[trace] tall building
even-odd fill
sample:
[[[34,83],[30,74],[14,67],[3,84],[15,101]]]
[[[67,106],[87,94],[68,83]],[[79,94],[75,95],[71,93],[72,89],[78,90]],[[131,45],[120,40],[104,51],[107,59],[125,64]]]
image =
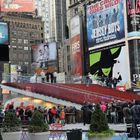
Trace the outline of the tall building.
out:
[[[7,22],[9,25],[9,35],[10,39],[9,50],[9,62],[12,66],[12,64],[19,66],[22,66],[25,73],[31,73],[31,46],[34,45],[39,44],[44,42],[43,25],[43,21],[42,23],[41,18],[37,18],[30,15],[17,13],[4,13],[6,14],[2,15],[0,20],[3,21]]]
[[[59,58],[59,71],[63,71],[63,49],[60,48],[63,46],[63,41],[65,38],[66,20],[66,0],[36,0],[36,12],[38,16],[41,16],[44,23],[44,31],[45,41],[47,42],[56,41],[58,45],[59,49],[58,54]]]
[[[46,42],[51,40],[51,35],[50,24],[51,26],[50,21],[50,6],[48,5],[50,5],[48,0],[35,0],[36,14],[36,15],[41,17],[43,22],[44,22],[44,37]]]

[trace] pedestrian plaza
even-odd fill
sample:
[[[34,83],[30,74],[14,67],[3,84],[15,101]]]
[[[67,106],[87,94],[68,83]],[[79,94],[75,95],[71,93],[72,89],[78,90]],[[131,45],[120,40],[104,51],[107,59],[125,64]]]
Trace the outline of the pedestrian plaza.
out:
[[[68,140],[67,135],[67,133],[74,130],[78,130],[82,129],[82,140],[88,140],[88,136],[87,138],[86,133],[88,130],[89,126],[88,124],[84,125],[81,123],[78,123],[74,124],[67,124],[61,128],[56,128],[56,129],[52,127],[50,128],[51,132],[50,130],[49,140]],[[126,132],[125,134],[126,128],[126,124],[109,124],[109,127],[115,130],[116,132],[114,136],[113,135],[112,140],[135,140],[135,138],[128,138]],[[28,134],[28,132],[24,131],[23,132],[20,140],[30,140]],[[79,140],[78,138],[77,140]]]

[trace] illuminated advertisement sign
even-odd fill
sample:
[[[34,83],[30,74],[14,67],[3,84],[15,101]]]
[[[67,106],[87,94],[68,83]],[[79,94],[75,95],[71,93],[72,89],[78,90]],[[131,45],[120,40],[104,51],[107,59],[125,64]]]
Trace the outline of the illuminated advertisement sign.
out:
[[[78,14],[77,16],[76,16],[72,18],[70,23],[71,33],[71,51],[72,49],[71,54],[72,52],[71,57],[71,63],[72,75],[78,76],[82,76],[82,60],[81,56],[82,58],[81,53],[82,55],[81,50],[81,45],[80,40],[81,42],[80,33],[80,18]]]
[[[52,42],[50,43],[46,43],[45,45],[45,43],[37,45],[32,46],[32,57],[33,61],[32,66],[36,68],[40,68],[47,69],[51,71],[57,70],[57,47],[56,42]]]
[[[92,5],[87,6],[86,14],[87,20],[86,18],[87,24],[86,23],[87,32],[87,36],[88,46],[89,48],[102,43],[114,40],[118,40],[124,37],[124,25],[123,0],[97,0],[97,2],[95,3],[90,4]]]
[[[114,46],[113,48],[103,49],[99,51],[93,52],[95,51],[90,51],[90,59],[89,57],[90,63],[90,73],[98,77],[102,77],[101,76],[113,78],[118,78],[119,75],[121,75],[121,83],[123,84],[127,83],[129,79],[128,78],[128,73],[129,75],[128,68],[129,70],[128,65],[127,50],[126,46],[122,46],[116,47]]]
[[[0,44],[7,45],[9,44],[9,37],[8,28],[8,24],[4,22],[0,22]]]
[[[0,2],[1,10],[0,11],[5,12],[33,12],[35,10],[34,5],[34,0],[1,0]]]
[[[127,17],[128,23],[127,21],[128,25],[128,29],[127,27],[128,31],[128,35],[129,37],[134,36],[140,36],[140,25],[139,27],[140,21],[140,0],[126,0],[127,10]]]

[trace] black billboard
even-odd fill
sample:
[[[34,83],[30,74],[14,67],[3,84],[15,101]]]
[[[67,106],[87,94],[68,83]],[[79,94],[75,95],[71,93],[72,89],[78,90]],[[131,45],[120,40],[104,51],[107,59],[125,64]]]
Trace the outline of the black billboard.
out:
[[[140,36],[140,31],[139,33],[140,29],[140,0],[126,0],[127,12],[127,17],[128,31],[128,37],[135,36]]]
[[[137,82],[140,78],[140,56],[139,58],[140,54],[140,46],[139,48],[140,44],[140,40],[131,40],[127,43],[129,43],[129,57],[130,67],[131,81],[133,82]]]
[[[1,45],[0,43],[0,61],[9,61],[9,49],[8,45]]]

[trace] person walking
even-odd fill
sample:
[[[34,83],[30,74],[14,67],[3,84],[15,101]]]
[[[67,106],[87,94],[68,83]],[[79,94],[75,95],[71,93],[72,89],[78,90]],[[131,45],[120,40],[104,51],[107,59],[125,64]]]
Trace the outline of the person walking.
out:
[[[43,84],[45,82],[45,78],[46,78],[44,70],[42,70],[40,74],[41,74],[41,80]]]

